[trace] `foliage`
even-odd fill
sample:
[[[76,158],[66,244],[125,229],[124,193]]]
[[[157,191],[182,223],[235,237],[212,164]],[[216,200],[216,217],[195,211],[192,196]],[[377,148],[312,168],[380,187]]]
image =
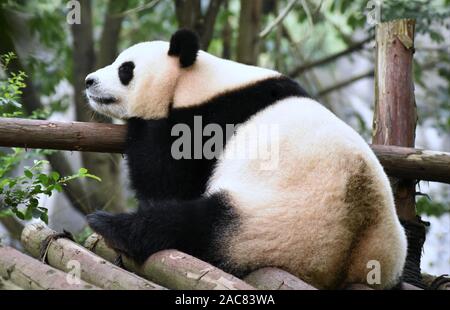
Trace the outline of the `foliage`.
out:
[[[416,210],[419,215],[423,215],[440,217],[441,216],[446,213],[450,213],[450,205],[443,203],[444,202],[433,201],[427,197],[422,197],[417,200],[416,205]]]
[[[85,177],[92,178],[101,181],[98,177],[89,174],[85,168],[80,168],[77,174],[65,177],[61,177],[59,173],[54,171],[48,174],[43,172],[45,166],[48,162],[44,160],[35,160],[33,166],[24,168],[23,175],[15,177],[6,177],[0,172],[0,216],[4,216],[13,214],[22,220],[30,220],[33,218],[39,218],[46,223],[48,222],[47,208],[39,206],[39,195],[45,195],[50,197],[54,191],[61,192],[63,187],[71,180]],[[5,166],[11,166],[10,161],[17,163],[17,157],[13,156],[5,156],[1,158],[1,163],[6,162]],[[4,166],[0,163],[0,167]]]
[[[18,176],[12,176],[15,169],[23,162],[32,158],[39,158],[50,153],[47,151],[36,151],[26,152],[22,149],[12,147],[12,151],[8,153],[0,153],[0,217],[14,215],[23,220],[29,220],[33,218],[38,218],[48,223],[48,209],[38,205],[39,199],[42,195],[50,197],[54,191],[61,192],[63,187],[70,181],[79,178],[91,178],[101,182],[99,178],[91,174],[84,168],[80,168],[78,173],[65,177],[61,177],[59,173],[55,171],[46,174],[44,171],[48,162],[44,160],[34,160],[34,165],[30,167],[24,166],[23,173]],[[0,80],[0,117],[14,117],[23,115],[22,106],[20,103],[20,97],[22,93],[22,89],[26,87],[24,80],[26,76],[23,72],[15,73],[11,72],[9,77]],[[11,52],[0,57],[2,69],[5,73],[8,69],[8,65],[17,57]],[[41,117],[52,111],[36,111],[31,117]]]
[[[19,102],[20,97],[22,94],[22,90],[25,86],[24,80],[27,75],[23,72],[16,73],[12,72],[6,80],[0,80],[0,117],[11,117],[20,116],[22,113],[21,109],[21,105]],[[13,60],[17,57],[12,52],[0,56],[0,66],[3,71],[6,71],[8,66],[12,60]]]

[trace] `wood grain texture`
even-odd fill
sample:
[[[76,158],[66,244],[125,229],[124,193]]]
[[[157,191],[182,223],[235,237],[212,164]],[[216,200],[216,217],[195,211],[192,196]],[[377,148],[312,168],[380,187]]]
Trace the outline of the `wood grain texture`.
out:
[[[0,146],[13,147],[53,149],[75,151],[89,151],[113,153],[121,153],[124,147],[126,131],[126,127],[122,125],[117,125],[102,123],[76,122],[67,122],[4,118],[0,118]]]
[[[411,19],[400,19],[378,24],[376,28],[376,53],[375,76],[375,102],[372,143],[379,145],[391,145],[409,147],[414,147],[415,139],[415,131],[417,120],[417,112],[414,93],[413,61],[414,45],[415,21]],[[415,209],[415,180],[400,178],[390,180],[393,188],[397,213],[401,219],[414,221],[416,216]]]
[[[314,287],[304,282],[290,273],[285,271],[278,268],[270,267],[265,267],[254,271],[244,278],[245,281],[259,289],[266,290],[317,290]]]
[[[59,238],[49,242],[46,249],[44,248],[46,239],[53,236],[57,233],[43,224],[42,223],[26,225],[22,234],[22,243],[27,251],[35,257],[39,257],[43,251],[46,252],[45,258],[49,265],[65,272],[71,271],[73,267],[69,262],[79,262],[81,279],[104,289],[139,290],[160,290],[164,288],[116,266],[110,263],[81,246],[66,238]]]
[[[49,290],[87,290],[98,289],[97,287],[81,280],[77,283],[69,283],[67,280],[67,274],[50,266],[45,264],[10,247],[4,247],[0,245],[0,277],[10,281],[14,284],[24,289]]]
[[[143,277],[170,289],[185,290],[254,290],[255,288],[240,279],[188,254],[175,250],[164,250],[150,256],[143,265],[139,266],[125,257],[123,257],[123,263],[126,269],[135,272]],[[106,245],[102,237],[96,234],[92,234],[86,241],[84,245],[89,249],[98,255],[109,261],[115,261],[118,255]]]

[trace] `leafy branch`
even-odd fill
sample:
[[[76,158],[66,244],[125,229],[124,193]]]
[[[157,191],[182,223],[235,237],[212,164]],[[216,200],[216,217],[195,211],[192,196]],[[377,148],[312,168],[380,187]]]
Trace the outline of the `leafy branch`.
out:
[[[24,168],[23,175],[15,177],[4,177],[0,182],[0,217],[14,215],[23,220],[30,220],[33,218],[39,218],[46,223],[48,223],[48,209],[39,205],[38,196],[43,195],[50,197],[54,191],[61,192],[69,181],[80,178],[90,178],[101,181],[98,177],[88,173],[87,169],[83,168],[79,169],[78,173],[65,177],[61,177],[59,173],[55,171],[48,173],[44,173],[43,171],[48,161],[42,160],[35,160],[33,166]]]

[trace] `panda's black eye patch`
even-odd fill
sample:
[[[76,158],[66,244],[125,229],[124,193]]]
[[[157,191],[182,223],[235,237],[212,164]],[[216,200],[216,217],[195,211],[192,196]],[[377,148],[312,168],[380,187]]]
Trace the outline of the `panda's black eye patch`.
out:
[[[130,61],[126,62],[124,62],[119,68],[118,72],[121,83],[126,86],[127,85],[128,85],[133,78],[133,71],[135,67],[134,63]]]

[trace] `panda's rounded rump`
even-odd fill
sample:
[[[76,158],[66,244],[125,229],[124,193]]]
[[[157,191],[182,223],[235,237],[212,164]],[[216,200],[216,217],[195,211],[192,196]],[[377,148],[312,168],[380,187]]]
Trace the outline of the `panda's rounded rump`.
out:
[[[383,221],[388,218],[392,225],[382,226],[387,232],[397,236],[401,230],[396,219],[390,186],[381,166],[364,140],[351,128],[314,100],[302,98],[287,98],[260,112],[243,125],[275,123],[280,126],[279,161],[278,168],[266,171],[259,169],[258,159],[239,160],[226,158],[219,160],[209,190],[227,192],[233,207],[239,215],[241,225],[238,231],[229,231],[227,256],[235,265],[255,268],[274,264],[321,288],[331,288],[344,282],[347,276],[344,272],[352,262],[350,254],[362,240],[357,239],[364,235],[364,231],[380,224],[383,215]],[[374,254],[380,257],[393,248],[380,246]],[[233,137],[224,152],[231,151],[237,138]],[[389,275],[390,284],[398,272],[396,268],[391,268],[394,275]],[[387,264],[397,264],[397,261],[388,261]]]

